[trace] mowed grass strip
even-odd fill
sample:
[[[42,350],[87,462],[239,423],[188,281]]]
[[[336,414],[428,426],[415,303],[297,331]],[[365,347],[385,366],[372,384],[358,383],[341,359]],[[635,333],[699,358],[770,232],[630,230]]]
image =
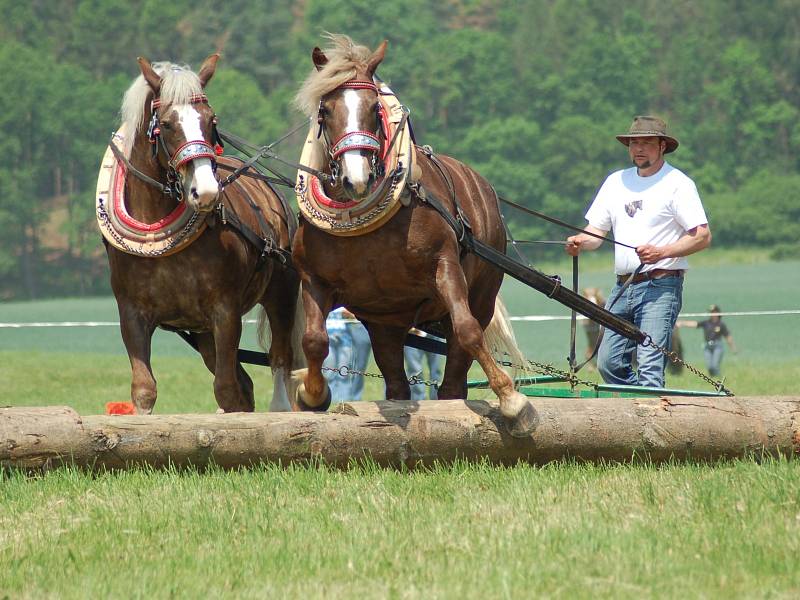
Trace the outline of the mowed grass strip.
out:
[[[13,471],[0,476],[0,597],[211,597],[252,598],[274,597],[507,598],[594,596],[619,598],[660,597],[796,597],[800,590],[800,462],[771,459],[760,464],[752,460],[715,464],[608,466],[562,463],[542,468],[458,464],[424,471],[402,472],[361,465],[344,472],[320,466],[262,467],[240,472],[144,471],[94,475],[63,468],[34,479]]]

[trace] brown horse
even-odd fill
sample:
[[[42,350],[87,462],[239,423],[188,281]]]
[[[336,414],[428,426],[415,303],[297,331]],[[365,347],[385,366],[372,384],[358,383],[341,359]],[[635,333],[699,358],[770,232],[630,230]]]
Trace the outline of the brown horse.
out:
[[[369,218],[381,219],[377,211],[364,213],[362,231],[319,227],[304,211],[293,244],[293,257],[301,275],[306,324],[303,346],[308,362],[308,373],[297,395],[300,408],[324,409],[331,397],[320,368],[329,348],[324,319],[332,308],[343,304],[368,327],[377,366],[385,378],[387,399],[409,399],[410,390],[403,363],[403,344],[410,327],[422,324],[438,324],[448,341],[446,367],[438,396],[444,399],[467,398],[467,373],[474,359],[480,362],[514,435],[529,435],[536,423],[536,412],[493,358],[483,334],[494,314],[495,301],[503,276],[502,272],[461,249],[456,233],[440,214],[421,199],[420,188],[439,198],[449,212],[469,224],[476,239],[504,252],[506,239],[495,191],[484,178],[462,163],[447,156],[433,157],[408,145],[416,153],[415,182],[405,182],[417,191],[407,196],[393,215],[376,227],[370,227]],[[385,56],[386,41],[375,51],[354,44],[347,36],[332,35],[333,47],[323,51],[316,47],[311,54],[315,68],[297,94],[296,102],[311,118],[316,117],[308,144],[318,140],[317,167],[327,174],[316,194],[324,199],[326,213],[320,215],[341,213],[359,214],[359,204],[379,202],[383,181],[398,174],[391,157],[400,150],[391,144],[392,133],[378,98],[387,88],[374,82],[374,72]],[[299,184],[298,199],[303,207],[305,187]],[[320,186],[312,179],[308,189]]]
[[[230,174],[242,161],[215,156],[216,117],[202,90],[214,73],[219,55],[211,55],[197,74],[185,66],[139,60],[141,74],[126,92],[121,111],[123,123],[115,137],[117,167],[121,174],[115,196],[98,205],[99,220],[106,242],[112,286],[118,305],[122,335],[132,367],[131,398],[138,413],[151,414],[158,393],[150,362],[152,333],[159,325],[191,331],[207,368],[214,374],[214,395],[221,411],[254,411],[253,382],[237,360],[243,315],[258,303],[262,310],[261,329],[268,318],[271,336],[270,361],[274,378],[272,410],[287,409],[295,393],[290,371],[306,365],[299,345],[304,326],[299,295],[299,277],[288,259],[295,218],[270,186],[256,178],[240,177],[221,190],[215,173]],[[262,247],[252,241],[264,240]]]

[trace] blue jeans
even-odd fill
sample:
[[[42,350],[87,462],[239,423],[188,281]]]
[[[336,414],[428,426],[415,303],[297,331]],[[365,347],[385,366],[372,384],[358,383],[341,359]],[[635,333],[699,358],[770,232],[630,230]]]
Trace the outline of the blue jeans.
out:
[[[405,346],[404,353],[406,364],[406,371],[408,378],[416,375],[423,379],[423,360],[427,361],[429,373],[428,380],[432,381],[441,382],[442,366],[442,356],[436,353],[424,351],[413,347]],[[418,401],[425,399],[425,384],[419,383],[410,386],[411,390],[411,400]],[[437,387],[429,386],[429,399],[437,399]]]
[[[360,323],[347,323],[346,328],[350,336],[352,345],[352,361],[351,368],[363,373],[366,369],[371,351],[371,344],[368,332],[364,325]],[[364,375],[356,374],[352,374],[349,378],[349,400],[356,401],[361,400],[364,386]]]
[[[723,344],[721,339],[713,342],[706,342],[704,346],[704,353],[707,370],[711,376],[718,376],[720,372],[721,363],[723,355]]]
[[[669,349],[673,329],[682,305],[683,277],[668,277],[659,279],[647,280],[630,285],[611,307],[611,302],[617,297],[622,287],[619,283],[613,288],[606,308],[615,314],[633,323],[661,347]],[[653,387],[664,387],[664,374],[667,358],[653,347],[636,346],[634,342],[606,328],[598,353],[598,369],[606,383],[648,386]],[[630,360],[635,348],[637,352],[638,374],[633,369]]]
[[[329,351],[328,355],[323,363],[323,367],[338,369],[343,366],[352,367],[353,361],[353,344],[352,339],[347,329],[337,329],[328,332],[329,340]],[[328,382],[331,392],[333,402],[344,402],[350,400],[350,376],[343,376],[336,371],[323,370],[323,374]]]

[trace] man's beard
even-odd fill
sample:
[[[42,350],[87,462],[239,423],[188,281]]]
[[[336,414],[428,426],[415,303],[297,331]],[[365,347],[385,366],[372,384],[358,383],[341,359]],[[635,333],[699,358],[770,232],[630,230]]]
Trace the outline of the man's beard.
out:
[[[636,160],[635,159],[631,162],[639,169],[646,169],[652,166],[653,163],[649,160],[644,160],[646,161],[642,164],[637,164]]]

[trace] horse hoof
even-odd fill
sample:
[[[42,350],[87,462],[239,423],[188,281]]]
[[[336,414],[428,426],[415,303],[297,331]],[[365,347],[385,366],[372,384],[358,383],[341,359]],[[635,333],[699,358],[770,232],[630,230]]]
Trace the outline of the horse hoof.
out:
[[[509,433],[516,438],[526,438],[530,436],[539,424],[539,417],[537,412],[530,402],[526,403],[515,418],[506,418],[506,422]]]
[[[324,412],[328,410],[331,405],[332,397],[331,391],[329,387],[326,388],[327,392],[325,400],[319,406],[313,407],[307,404],[303,399],[303,395],[305,395],[305,386],[301,385],[298,389],[296,397],[297,408],[302,411]]]

